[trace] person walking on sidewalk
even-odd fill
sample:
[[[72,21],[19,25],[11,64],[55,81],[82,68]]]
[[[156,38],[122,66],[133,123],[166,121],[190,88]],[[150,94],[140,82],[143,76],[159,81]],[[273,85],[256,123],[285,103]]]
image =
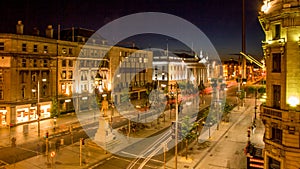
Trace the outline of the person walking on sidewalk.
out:
[[[60,140],[58,139],[57,138],[55,144],[56,152],[59,152],[60,146]]]

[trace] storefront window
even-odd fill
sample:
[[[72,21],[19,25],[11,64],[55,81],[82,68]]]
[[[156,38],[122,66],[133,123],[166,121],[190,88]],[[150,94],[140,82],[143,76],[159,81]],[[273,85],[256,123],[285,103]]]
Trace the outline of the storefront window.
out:
[[[17,123],[27,122],[29,119],[29,113],[28,108],[20,108],[22,109],[17,109],[17,115],[16,117]]]
[[[29,117],[31,122],[31,120],[36,120],[38,117],[37,113],[35,112],[37,112],[35,107],[31,107],[30,110],[30,117]]]
[[[0,110],[0,127],[1,125],[5,126],[6,124],[6,115],[7,111],[5,110]]]
[[[41,118],[49,118],[50,116],[50,104],[46,105],[42,105],[41,108]]]

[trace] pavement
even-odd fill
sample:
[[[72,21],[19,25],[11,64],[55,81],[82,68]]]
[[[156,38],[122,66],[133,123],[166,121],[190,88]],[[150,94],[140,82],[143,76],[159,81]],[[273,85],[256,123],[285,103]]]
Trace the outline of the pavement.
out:
[[[91,139],[87,139],[84,146],[82,146],[82,157],[81,155],[82,162],[80,167],[80,146],[78,142],[68,146],[61,146],[60,151],[55,151],[54,147],[50,147],[50,152],[55,152],[55,156],[37,154],[37,156],[10,165],[4,166],[4,168],[11,169],[38,169],[45,168],[66,169],[70,168],[74,169],[91,168],[95,166],[101,161],[109,158],[112,154],[106,151],[95,143]],[[185,158],[184,151],[179,152],[177,168],[199,168],[201,161],[212,151],[214,147],[220,140],[222,138],[226,137],[232,125],[236,122],[237,118],[241,118],[254,111],[254,107],[253,100],[249,99],[246,103],[246,107],[236,107],[232,110],[231,115],[232,117],[229,122],[221,122],[218,131],[216,124],[208,129],[204,127],[200,136],[199,139],[201,143],[195,142],[190,144],[189,147],[188,159]],[[166,111],[166,122],[161,121],[158,127],[157,124],[150,128],[136,132],[131,134],[131,137],[135,137],[144,138],[153,134],[164,128],[170,127],[171,120],[172,122],[174,117],[169,118],[169,111]],[[261,137],[264,131],[264,128],[258,113],[256,123],[256,130],[251,135],[250,140],[258,147],[265,147]],[[175,168],[175,159],[174,157],[166,163],[166,168]],[[125,140],[118,140],[114,146],[121,145]],[[245,133],[245,145],[246,147],[247,135],[247,130],[244,131],[240,131]],[[126,147],[119,146],[120,150]],[[248,125],[251,126],[251,119]],[[60,124],[64,124],[62,120]],[[59,120],[57,125],[60,125]]]
[[[229,122],[221,122],[217,131],[217,123],[209,129],[204,127],[198,139],[198,143],[196,140],[192,143],[189,144],[188,154],[188,158],[186,158],[185,153],[185,149],[178,153],[177,162],[177,168],[180,169],[186,168],[201,169],[205,169],[234,168],[246,168],[246,156],[243,152],[243,148],[246,147],[248,138],[247,135],[247,126],[251,126],[253,121],[254,99],[247,99],[246,103],[244,107],[236,107],[231,111],[230,120]],[[264,132],[264,126],[258,112],[256,122],[256,129],[253,131],[251,131],[250,140],[255,146],[255,147],[264,148],[263,136]],[[175,168],[175,157],[174,157],[166,163],[166,168]],[[230,131],[236,124],[237,126],[238,121],[242,121],[242,123],[246,123],[242,126],[237,127],[241,130],[234,131]],[[230,166],[230,162],[233,163],[240,163],[238,167],[233,167],[233,165]],[[238,157],[234,160],[227,160],[233,158],[234,154],[236,156],[238,151],[239,153]],[[227,138],[230,137],[231,145],[229,145]],[[226,142],[221,144],[221,141]]]
[[[67,169],[74,169],[91,168],[104,159],[108,158],[112,155],[110,152],[106,152],[103,148],[99,146],[91,139],[85,139],[85,145],[82,146],[82,163],[80,167],[80,146],[79,141],[73,144],[68,146],[61,146],[60,150],[56,151],[53,146],[50,148],[49,156],[37,154],[37,156],[6,166],[4,167],[7,169],[39,169],[44,168]],[[141,130],[131,134],[130,137],[137,138],[145,138],[151,135],[156,133],[164,128],[170,127],[171,122],[173,119],[169,117],[169,111],[166,111],[166,120],[164,123],[163,119],[160,119],[160,124],[154,124],[153,127],[147,129]],[[119,149],[115,151],[117,151],[122,149],[128,144],[124,144],[124,141],[128,142],[131,140],[116,140],[116,143],[111,143]],[[55,157],[51,157],[51,152],[55,153]],[[129,143],[134,144],[134,140]]]

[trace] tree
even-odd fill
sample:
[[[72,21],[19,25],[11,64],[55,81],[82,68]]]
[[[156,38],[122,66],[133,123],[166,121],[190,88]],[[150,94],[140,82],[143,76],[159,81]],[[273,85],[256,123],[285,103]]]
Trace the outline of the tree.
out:
[[[194,124],[190,122],[190,118],[189,116],[185,116],[182,121],[181,126],[180,132],[183,139],[183,142],[185,142],[186,152],[186,158],[187,160],[188,148],[188,142],[191,140],[195,139],[197,137],[197,133],[195,131],[194,133],[195,127],[197,130],[197,124]]]
[[[266,88],[265,87],[261,87],[258,89],[258,93],[262,94],[265,93],[266,93]]]
[[[60,114],[58,110],[58,104],[56,98],[53,97],[52,100],[51,109],[50,110],[51,118],[56,117],[58,117]]]

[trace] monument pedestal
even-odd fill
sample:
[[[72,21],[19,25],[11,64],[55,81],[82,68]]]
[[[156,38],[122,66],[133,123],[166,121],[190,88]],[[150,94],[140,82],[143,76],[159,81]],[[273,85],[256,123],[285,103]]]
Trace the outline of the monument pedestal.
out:
[[[99,119],[99,127],[95,135],[94,140],[97,143],[102,146],[105,146],[116,138],[114,134],[112,133],[112,129],[110,125],[108,124],[109,118],[107,117],[100,116]]]

